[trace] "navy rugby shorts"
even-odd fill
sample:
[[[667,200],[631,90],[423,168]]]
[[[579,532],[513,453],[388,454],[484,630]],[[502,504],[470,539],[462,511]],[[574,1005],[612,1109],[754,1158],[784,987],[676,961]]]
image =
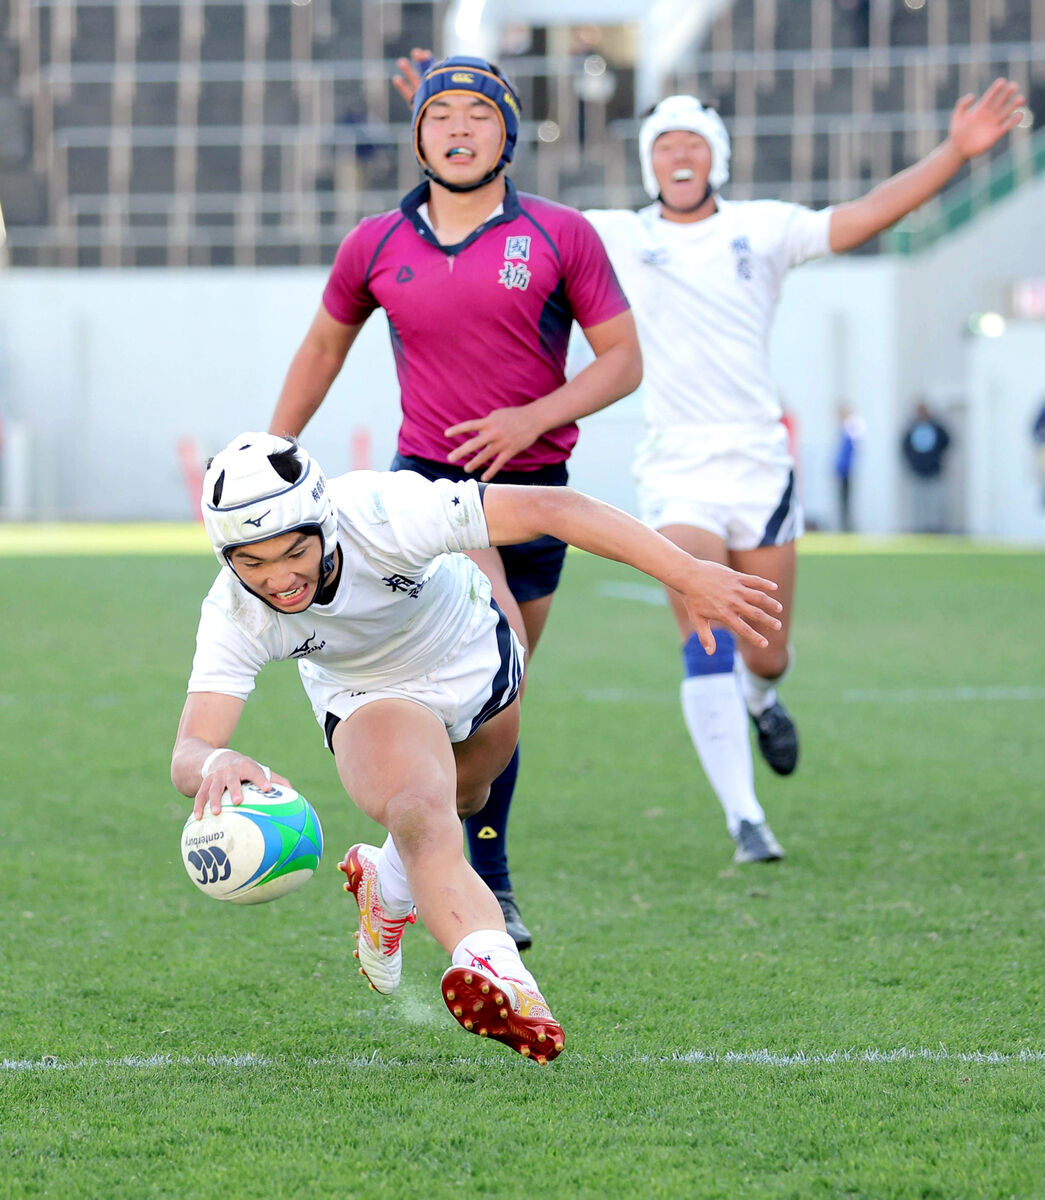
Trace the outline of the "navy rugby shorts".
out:
[[[503,562],[509,587],[517,602],[524,602],[551,595],[557,588],[566,553],[566,544],[557,538],[544,536],[532,541],[497,548]],[[478,478],[478,474],[467,472],[455,464],[448,464],[413,456],[406,456],[396,453],[391,466],[392,470],[412,470],[430,480],[443,479],[458,481]],[[500,471],[492,482],[500,484],[558,486],[565,486],[568,481],[566,463],[556,463],[528,471]]]

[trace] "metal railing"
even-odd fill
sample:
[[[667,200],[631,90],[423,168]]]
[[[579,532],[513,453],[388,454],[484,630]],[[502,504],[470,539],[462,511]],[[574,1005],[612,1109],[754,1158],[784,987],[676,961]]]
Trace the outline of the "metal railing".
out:
[[[893,253],[909,255],[923,251],[947,234],[957,229],[994,204],[1010,195],[1022,184],[1045,172],[1045,129],[1039,129],[1033,136],[1023,139],[996,159],[987,163],[982,171],[972,174],[942,194],[934,208],[913,214],[884,236],[885,249]]]
[[[218,5],[242,9],[246,0],[13,0],[12,36],[23,50],[19,92],[32,106],[35,132],[33,166],[48,188],[49,216],[45,224],[8,225],[12,254],[46,252],[49,261],[73,266],[87,249],[91,260],[133,266],[136,251],[167,252],[171,265],[190,261],[193,251],[230,250],[234,262],[252,263],[252,248],[298,248],[301,261],[314,261],[361,216],[391,207],[417,180],[406,109],[388,88],[395,61],[383,57],[325,58],[331,0],[313,0],[296,56],[273,61],[246,52],[243,61],[136,61],[134,11],[161,6],[192,14],[197,40],[204,12]],[[734,143],[733,177],[727,194],[739,199],[780,198],[817,206],[850,199],[924,152],[943,136],[949,116],[941,91],[955,71],[962,80],[984,83],[995,73],[1012,74],[1022,83],[1045,78],[1045,41],[1004,41],[900,48],[700,51],[673,85],[720,97]],[[644,204],[637,152],[638,120],[610,120],[612,104],[583,101],[572,84],[580,67],[575,57],[516,56],[504,64],[525,97],[545,94],[549,111],[523,123],[514,175],[519,186],[580,207]],[[1013,186],[1040,157],[1040,139],[1029,152],[1029,130],[1017,130],[1011,151],[1012,171],[986,163],[891,237],[888,248],[909,252],[950,229],[963,211],[972,214],[1010,178]],[[74,62],[68,57],[78,8],[108,8],[121,15],[112,62]],[[200,90],[211,84],[242,87],[241,122],[210,125],[200,107]],[[175,88],[170,123],[135,124],[135,97],[153,84]],[[289,85],[304,114],[298,123],[265,121],[263,102],[266,85]],[[135,155],[170,156],[171,194],[140,190]],[[80,124],[70,99],[78,88],[107,88],[108,123]],[[380,98],[375,119],[351,120],[337,112],[343,84]],[[907,105],[876,99],[875,87],[897,71]],[[790,94],[789,111],[766,111],[765,89],[769,86]],[[817,91],[836,72],[849,74],[828,98]],[[255,15],[252,37],[257,50],[259,26]],[[44,48],[43,13],[50,15]]]

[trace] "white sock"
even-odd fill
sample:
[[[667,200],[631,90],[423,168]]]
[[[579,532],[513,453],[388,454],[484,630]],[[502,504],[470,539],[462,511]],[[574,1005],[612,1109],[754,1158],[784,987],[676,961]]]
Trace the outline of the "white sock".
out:
[[[405,870],[391,835],[388,834],[376,858],[381,895],[391,917],[398,917],[408,915],[414,904]]]
[[[765,815],[754,793],[752,757],[747,715],[733,672],[719,674],[692,676],[684,678],[681,688],[682,709],[691,738],[708,779],[725,811],[729,832],[735,836],[743,819],[757,824],[765,821]]]
[[[514,940],[507,933],[497,930],[476,930],[462,939],[453,951],[452,962],[454,966],[470,967],[487,963],[498,976],[510,980],[516,980],[539,992],[535,979],[523,964]]]
[[[754,674],[738,653],[736,663],[736,669],[742,694],[748,711],[752,716],[757,717],[776,701],[776,688],[790,672],[794,659],[794,649],[788,644],[788,663],[783,672],[776,676],[767,678]]]

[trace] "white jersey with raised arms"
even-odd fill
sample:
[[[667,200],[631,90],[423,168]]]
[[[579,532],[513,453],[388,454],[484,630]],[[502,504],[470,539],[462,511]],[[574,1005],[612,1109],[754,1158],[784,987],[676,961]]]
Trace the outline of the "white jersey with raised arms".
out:
[[[767,447],[784,444],[780,403],[768,366],[768,336],[783,280],[790,268],[829,252],[830,209],[819,211],[779,201],[730,202],[719,200],[716,214],[694,223],[664,221],[657,203],[640,210],[590,210],[584,214],[601,236],[619,279],[633,306],[643,351],[645,414],[651,435],[686,434],[686,427],[698,426],[705,453],[745,449],[757,451],[759,427],[764,431]]]
[[[358,471],[330,480],[330,493],[339,515],[338,542],[344,560],[333,600],[294,614],[278,613],[246,590],[225,566],[203,602],[188,692],[207,691],[247,698],[262,667],[271,660],[297,659],[303,682],[364,691],[416,679],[444,663],[467,644],[497,624],[497,614],[490,604],[490,581],[461,551],[490,546],[479,486],[476,482],[429,481],[414,473]]]

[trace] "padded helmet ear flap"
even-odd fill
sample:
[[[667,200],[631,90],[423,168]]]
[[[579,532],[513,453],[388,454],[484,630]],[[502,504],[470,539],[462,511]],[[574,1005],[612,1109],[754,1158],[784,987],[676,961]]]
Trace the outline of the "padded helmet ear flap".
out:
[[[204,478],[202,512],[205,527],[219,561],[225,564],[230,549],[259,542],[296,530],[314,528],[321,536],[324,559],[332,558],[336,547],[337,517],[322,469],[296,442],[265,433],[243,433],[212,459]]]

